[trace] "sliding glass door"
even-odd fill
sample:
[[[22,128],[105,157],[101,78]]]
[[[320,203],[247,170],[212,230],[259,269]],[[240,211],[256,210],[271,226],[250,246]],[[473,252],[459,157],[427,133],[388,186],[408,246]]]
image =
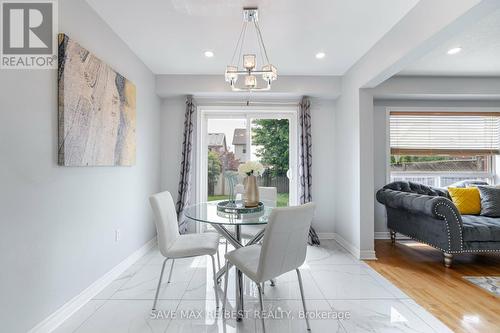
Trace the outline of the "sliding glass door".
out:
[[[206,201],[221,200],[227,198],[229,193],[229,184],[225,176],[229,172],[236,172],[239,165],[250,160],[259,161],[265,166],[266,170],[263,176],[258,179],[259,186],[270,187],[276,187],[278,193],[277,206],[297,205],[298,178],[297,157],[297,107],[281,108],[246,108],[201,108],[199,113],[198,140],[197,167],[196,197],[199,202]]]

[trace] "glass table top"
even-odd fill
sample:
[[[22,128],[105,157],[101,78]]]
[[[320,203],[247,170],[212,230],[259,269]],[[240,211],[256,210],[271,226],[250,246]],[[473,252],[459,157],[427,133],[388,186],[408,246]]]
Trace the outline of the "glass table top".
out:
[[[213,201],[209,202],[205,202],[189,206],[185,208],[184,213],[185,217],[198,222],[214,224],[233,225],[252,225],[267,224],[269,216],[273,208],[271,204],[264,201],[264,209],[262,212],[246,214],[224,213],[217,210],[217,203],[221,201]]]

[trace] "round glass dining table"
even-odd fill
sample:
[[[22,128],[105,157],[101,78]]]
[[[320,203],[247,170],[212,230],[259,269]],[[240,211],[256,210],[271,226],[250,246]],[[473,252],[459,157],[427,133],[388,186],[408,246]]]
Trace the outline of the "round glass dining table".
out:
[[[263,211],[254,213],[244,214],[246,213],[239,214],[236,212],[231,212],[231,208],[226,206],[226,212],[219,212],[216,205],[222,201],[210,201],[189,206],[184,209],[184,216],[196,222],[207,223],[214,225],[214,224],[227,226],[246,225],[252,225],[267,224],[269,216],[273,208],[271,202],[267,203],[263,200],[264,207]],[[236,205],[241,206],[241,202],[237,201]]]
[[[261,228],[254,234],[252,238],[243,244],[241,234],[241,227],[247,225],[266,225],[275,203],[263,201],[264,207],[262,211],[254,213],[238,213],[236,210],[226,207],[224,212],[218,210],[217,204],[221,201],[212,201],[200,203],[186,207],[183,212],[185,217],[198,223],[208,223],[236,249],[255,244],[261,240],[264,234],[265,228]],[[236,289],[236,308],[237,320],[241,320],[243,313],[243,293],[242,272],[236,269],[236,281],[235,285]],[[227,263],[217,271],[217,281],[220,282],[222,276],[229,267]],[[241,206],[241,201],[236,203]]]

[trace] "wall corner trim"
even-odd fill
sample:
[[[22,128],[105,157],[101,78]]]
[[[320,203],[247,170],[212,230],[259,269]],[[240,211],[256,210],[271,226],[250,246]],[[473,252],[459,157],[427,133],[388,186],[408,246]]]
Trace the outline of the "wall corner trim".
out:
[[[28,333],[45,333],[51,332],[54,330],[89,301],[123,273],[127,269],[148,252],[152,248],[156,245],[156,236],[146,243],[93,283],[72,299],[63,305],[57,310],[31,329]]]
[[[377,260],[376,255],[374,250],[360,250],[360,249],[353,245],[340,235],[337,233],[333,233],[333,239],[337,241],[340,245],[355,257],[356,259],[361,260]]]

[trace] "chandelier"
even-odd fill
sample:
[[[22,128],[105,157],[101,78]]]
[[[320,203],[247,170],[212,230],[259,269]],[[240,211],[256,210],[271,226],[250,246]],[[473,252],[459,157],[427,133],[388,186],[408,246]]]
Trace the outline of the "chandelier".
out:
[[[230,84],[232,91],[261,91],[270,90],[272,81],[277,79],[277,68],[271,64],[268,57],[266,48],[264,44],[261,31],[258,22],[258,8],[243,8],[243,24],[230,64],[226,67],[225,76],[225,80]],[[261,70],[257,69],[256,54],[244,54],[241,58],[246,33],[248,25],[253,23],[257,37],[262,64]],[[234,61],[238,52],[238,59],[242,60],[242,65],[241,69]],[[243,82],[239,87],[235,85],[241,75],[244,77]],[[260,75],[266,85],[259,85],[257,79]]]

